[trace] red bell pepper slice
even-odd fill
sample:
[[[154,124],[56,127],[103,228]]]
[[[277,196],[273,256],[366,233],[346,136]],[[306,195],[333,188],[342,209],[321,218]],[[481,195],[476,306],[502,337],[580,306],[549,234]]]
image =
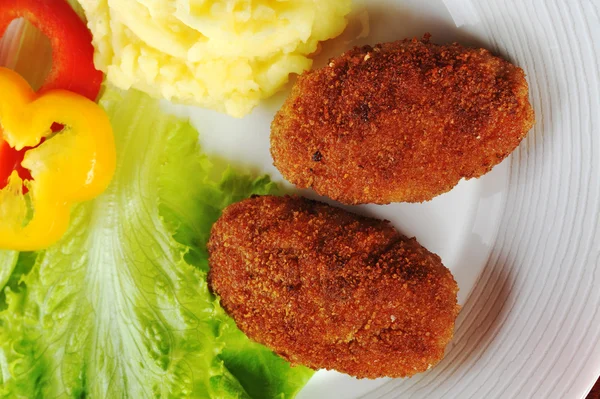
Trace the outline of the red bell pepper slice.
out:
[[[23,180],[31,180],[31,175],[29,170],[21,166],[25,152],[29,148],[25,148],[21,151],[17,151],[8,145],[8,143],[0,138],[0,189],[6,186],[8,182],[8,178],[15,169]]]
[[[11,22],[15,19],[23,17],[35,26],[50,39],[52,51],[53,66],[39,91],[43,92],[48,90],[59,89],[69,90],[95,101],[99,93],[104,75],[94,67],[93,58],[94,51],[91,33],[77,14],[65,0],[0,0],[0,36],[2,36]],[[0,130],[0,189],[5,187],[9,176],[13,170],[17,170],[23,180],[32,179],[28,170],[20,166],[25,150],[17,151],[9,146],[2,139]]]
[[[0,36],[3,35],[10,23],[15,19],[24,17],[50,39],[53,63],[52,68],[40,90],[42,92],[47,90],[58,89],[68,90],[84,96],[94,101],[98,95],[103,78],[103,74],[94,67],[93,60],[94,49],[92,43],[92,35],[83,21],[65,0],[1,0],[0,5]]]

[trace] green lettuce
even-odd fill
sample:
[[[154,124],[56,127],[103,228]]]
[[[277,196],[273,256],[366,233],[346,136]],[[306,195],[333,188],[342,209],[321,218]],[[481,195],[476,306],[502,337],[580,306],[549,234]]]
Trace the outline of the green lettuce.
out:
[[[14,269],[17,263],[19,253],[15,251],[0,250],[0,289],[6,286],[12,275]]]
[[[57,245],[37,253],[0,252],[0,286],[4,286],[3,309],[0,313],[0,397],[19,398],[292,398],[312,376],[312,371],[303,367],[293,367],[264,347],[249,340],[225,313],[207,287],[206,276],[208,268],[206,244],[212,226],[224,207],[251,195],[271,193],[276,189],[267,177],[255,179],[236,172],[200,153],[197,142],[198,134],[190,125],[162,113],[157,102],[133,90],[126,93],[108,90],[100,103],[110,116],[115,133],[118,156],[117,172],[108,190],[95,200],[74,207],[70,229]]]

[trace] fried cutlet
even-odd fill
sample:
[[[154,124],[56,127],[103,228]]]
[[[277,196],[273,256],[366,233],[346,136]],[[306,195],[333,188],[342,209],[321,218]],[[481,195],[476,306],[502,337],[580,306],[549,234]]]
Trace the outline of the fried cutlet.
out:
[[[413,39],[356,48],[331,61],[324,68],[304,73],[297,81],[291,94],[275,117],[271,127],[271,151],[275,165],[287,180],[302,188],[312,188],[319,194],[347,204],[427,201],[450,190],[463,178],[477,178],[488,172],[515,149],[533,125],[534,117],[528,98],[528,86],[522,69],[484,49],[464,47],[458,44],[440,45],[430,43],[428,34],[421,40]]]
[[[302,364],[314,369],[333,369],[358,377],[407,377],[426,370],[441,360],[446,346],[452,338],[455,319],[458,313],[457,296],[458,287],[451,273],[441,262],[440,258],[423,247],[413,238],[406,238],[385,221],[359,216],[326,204],[298,197],[261,196],[228,206],[213,227],[208,245],[210,268],[208,279],[211,290],[220,296],[221,305],[251,339],[263,344],[294,364]]]

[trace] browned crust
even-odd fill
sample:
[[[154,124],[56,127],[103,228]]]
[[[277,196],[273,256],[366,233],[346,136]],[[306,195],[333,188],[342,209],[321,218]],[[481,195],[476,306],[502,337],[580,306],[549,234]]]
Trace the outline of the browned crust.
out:
[[[442,359],[445,347],[452,338],[455,319],[458,313],[457,296],[458,287],[449,270],[443,266],[438,256],[429,252],[414,239],[407,239],[385,221],[361,217],[332,206],[298,197],[255,197],[229,206],[213,227],[208,247],[210,258],[209,286],[221,297],[221,305],[249,337],[265,345],[294,364],[302,364],[315,369],[333,369],[359,377],[405,377],[424,371]]]
[[[453,188],[461,178],[476,178],[488,172],[514,150],[533,125],[534,115],[528,100],[528,88],[523,70],[483,49],[466,48],[458,44],[444,45],[431,44],[427,35],[421,40],[412,39],[353,49],[331,61],[328,66],[302,75],[271,125],[271,151],[275,165],[289,181],[302,188],[312,187],[317,193],[348,204],[426,201]]]

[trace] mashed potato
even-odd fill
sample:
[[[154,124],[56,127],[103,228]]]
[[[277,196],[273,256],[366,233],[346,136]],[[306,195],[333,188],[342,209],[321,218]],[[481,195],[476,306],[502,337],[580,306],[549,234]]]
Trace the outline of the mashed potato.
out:
[[[106,72],[109,82],[123,89],[136,88],[152,95],[182,103],[198,105],[240,117],[250,112],[260,99],[268,97],[287,82],[290,73],[299,73],[311,67],[311,61],[307,56],[315,51],[319,42],[336,36],[341,33],[346,24],[345,16],[350,10],[350,0],[79,0],[86,14],[89,26],[94,36],[96,66]]]

